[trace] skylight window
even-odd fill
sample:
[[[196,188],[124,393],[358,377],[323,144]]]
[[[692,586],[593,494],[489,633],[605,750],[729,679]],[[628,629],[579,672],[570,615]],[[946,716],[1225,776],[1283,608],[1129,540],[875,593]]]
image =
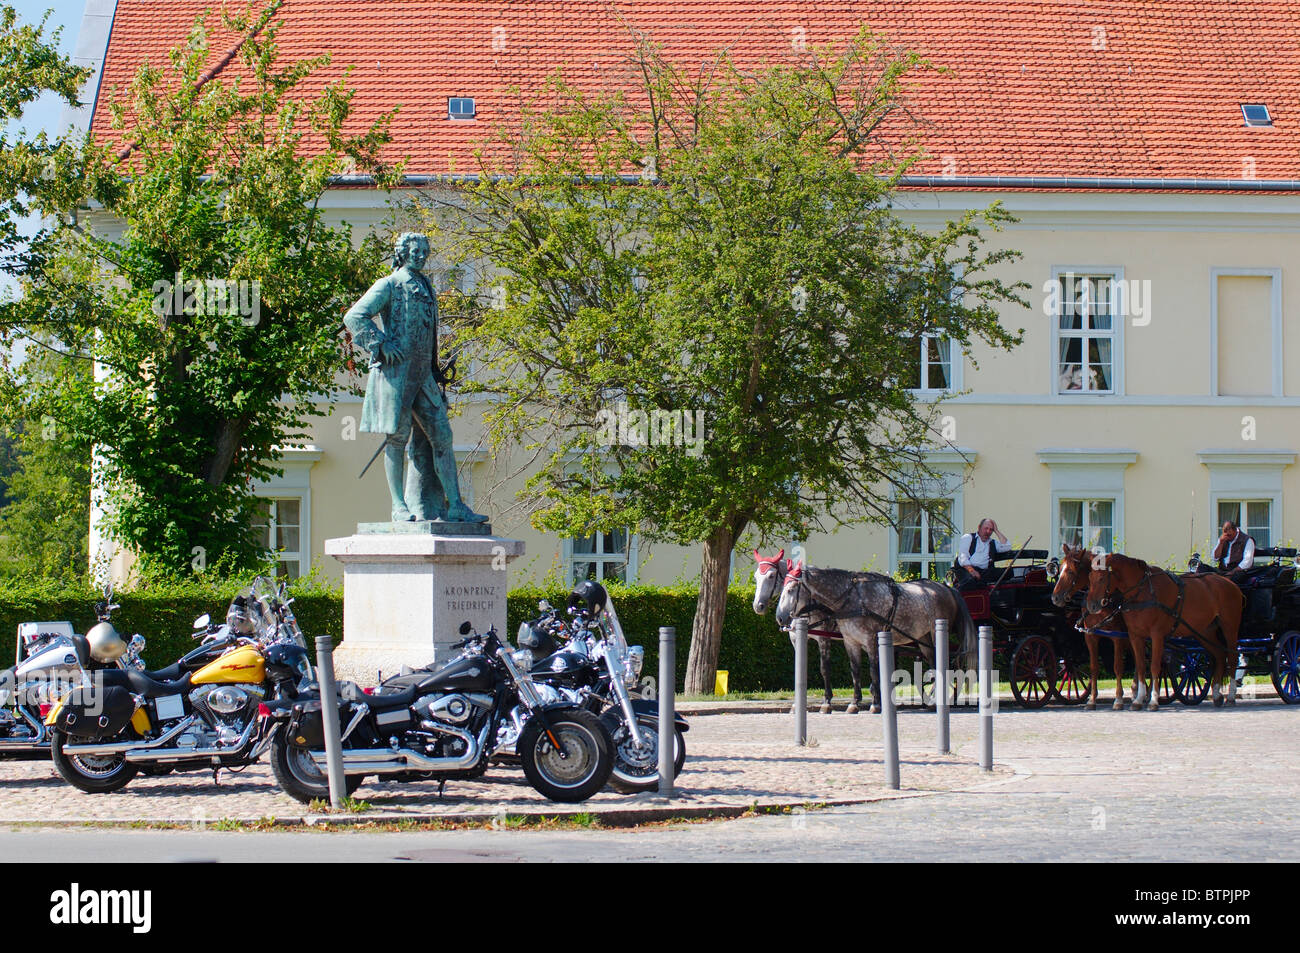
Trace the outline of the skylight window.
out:
[[[474,119],[476,115],[475,100],[470,97],[449,97],[448,104],[449,119],[460,120]]]
[[[1271,126],[1273,121],[1267,106],[1263,104],[1242,104],[1241,108],[1246,126]]]

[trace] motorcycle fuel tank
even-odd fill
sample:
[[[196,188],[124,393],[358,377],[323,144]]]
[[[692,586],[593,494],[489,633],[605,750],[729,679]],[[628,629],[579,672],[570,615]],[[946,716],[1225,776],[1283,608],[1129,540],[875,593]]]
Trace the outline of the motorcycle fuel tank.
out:
[[[469,691],[490,689],[494,683],[490,663],[486,659],[479,657],[468,657],[455,660],[440,668],[425,682],[421,684],[421,691]]]
[[[78,674],[81,670],[76,649],[71,643],[56,644],[38,652],[34,655],[24,660],[16,666],[15,675],[19,680],[33,676],[50,678],[62,676],[70,677]]]
[[[200,669],[192,677],[191,684],[262,683],[265,679],[265,663],[262,655],[256,648],[245,646],[229,652]]]

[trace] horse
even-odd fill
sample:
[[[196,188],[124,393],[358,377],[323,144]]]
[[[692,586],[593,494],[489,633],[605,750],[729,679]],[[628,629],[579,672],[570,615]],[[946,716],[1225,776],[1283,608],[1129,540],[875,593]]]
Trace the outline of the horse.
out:
[[[879,573],[805,567],[801,560],[787,569],[775,616],[779,624],[787,627],[795,616],[817,611],[836,620],[846,645],[866,650],[869,658],[872,695],[871,713],[882,711],[877,654],[877,631],[892,632],[894,645],[915,650],[932,666],[934,662],[934,620],[944,618],[961,638],[962,667],[968,674],[976,671],[978,652],[975,624],[966,605],[955,589],[929,579],[902,583]]]
[[[1057,581],[1051,596],[1052,602],[1059,607],[1065,608],[1076,593],[1087,588],[1092,561],[1094,554],[1079,547],[1073,550],[1063,545],[1063,556]],[[1103,637],[1097,634],[1097,630],[1109,623],[1120,613],[1119,607],[1108,598],[1100,611],[1090,613],[1085,607],[1075,628],[1082,630],[1089,653],[1090,669],[1090,685],[1086,709],[1095,710],[1097,706],[1100,642]],[[1115,699],[1112,708],[1117,711],[1124,707],[1123,681],[1125,654],[1125,642],[1118,638],[1109,638],[1114,650],[1114,671],[1116,679]]]
[[[1147,689],[1143,682],[1146,668],[1145,640],[1151,640],[1151,695],[1148,710],[1159,710],[1158,690],[1165,640],[1185,629],[1215,661],[1212,683],[1214,706],[1235,705],[1236,683],[1231,678],[1226,697],[1221,692],[1228,659],[1236,659],[1239,630],[1246,599],[1236,585],[1223,576],[1190,574],[1177,577],[1138,559],[1116,554],[1100,557],[1090,573],[1086,604],[1089,612],[1101,611],[1107,599],[1117,598],[1134,651],[1138,682],[1133,708],[1139,711]]]
[[[780,590],[787,572],[793,563],[786,558],[783,563],[784,553],[784,548],[776,556],[770,559],[763,557],[755,549],[753,553],[757,564],[754,577],[756,587],[753,608],[756,614],[765,615],[769,603]],[[830,713],[833,694],[831,679],[831,650],[832,640],[829,636],[813,635],[819,647],[820,667],[824,685],[825,700],[819,710],[822,714]],[[859,713],[862,702],[861,679],[861,650],[857,645],[844,641],[845,649],[849,659],[853,685],[853,699],[846,711],[850,714]],[[838,632],[838,627],[834,619],[818,620],[816,628],[809,631]]]

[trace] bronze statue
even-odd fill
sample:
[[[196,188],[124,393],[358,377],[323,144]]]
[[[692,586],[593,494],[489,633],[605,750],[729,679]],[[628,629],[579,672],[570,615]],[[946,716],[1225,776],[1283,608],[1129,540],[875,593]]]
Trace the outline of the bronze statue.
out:
[[[357,346],[370,355],[371,361],[360,430],[387,435],[382,447],[394,523],[415,520],[441,520],[451,522],[485,522],[488,517],[472,512],[461,499],[446,400],[439,386],[441,375],[437,351],[437,305],[435,291],[423,271],[431,250],[426,236],[406,232],[397,239],[392,260],[393,272],[375,283],[343,318]],[[373,319],[382,319],[382,329]]]

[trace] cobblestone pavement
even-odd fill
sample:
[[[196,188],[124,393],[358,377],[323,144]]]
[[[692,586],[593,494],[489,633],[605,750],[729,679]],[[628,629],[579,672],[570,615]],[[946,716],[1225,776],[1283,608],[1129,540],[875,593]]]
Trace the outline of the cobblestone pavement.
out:
[[[37,849],[51,859],[138,859],[461,860],[835,860],[876,862],[897,860],[1104,861],[1300,860],[1300,766],[1297,761],[1300,709],[1275,702],[1248,702],[1231,709],[1169,707],[1158,712],[1005,709],[996,716],[996,758],[1003,770],[991,778],[962,765],[932,763],[933,714],[912,711],[901,714],[904,797],[799,814],[634,830],[505,831],[481,830],[412,833],[281,834],[28,830],[0,833],[0,848],[13,857]],[[807,779],[789,787],[803,796],[805,784],[846,786],[846,777],[880,778],[878,718],[839,714],[809,716],[809,733],[819,744],[802,750],[789,745],[789,716],[747,715],[699,717],[687,739],[697,741],[687,767],[714,776],[754,790],[763,771]],[[954,760],[968,766],[975,756],[977,719],[967,710],[953,713]],[[60,802],[86,804],[84,796],[59,792],[55,782],[46,782],[39,792]],[[953,788],[926,794],[920,782],[940,772]],[[825,790],[807,800],[828,800]]]
[[[739,714],[698,717],[685,737],[689,757],[678,781],[676,807],[691,808],[863,800],[892,794],[885,785],[879,719],[866,715],[810,716],[810,732],[815,745],[800,750],[793,745],[790,715]],[[225,818],[302,817],[308,808],[279,791],[267,765],[257,765],[237,774],[222,772],[218,788],[209,772],[189,772],[159,777],[139,776],[121,791],[110,795],[86,795],[64,783],[48,761],[0,763],[0,821],[135,820],[195,821]],[[434,783],[380,783],[370,777],[355,795],[380,813],[445,814],[512,812],[604,812],[651,807],[658,801],[656,795],[623,796],[608,790],[579,805],[560,805],[545,799],[527,784],[520,769],[498,765],[477,781],[450,781],[441,799]],[[904,793],[965,788],[991,780],[967,757],[942,757],[904,746]],[[993,778],[1011,774],[1002,767]]]

